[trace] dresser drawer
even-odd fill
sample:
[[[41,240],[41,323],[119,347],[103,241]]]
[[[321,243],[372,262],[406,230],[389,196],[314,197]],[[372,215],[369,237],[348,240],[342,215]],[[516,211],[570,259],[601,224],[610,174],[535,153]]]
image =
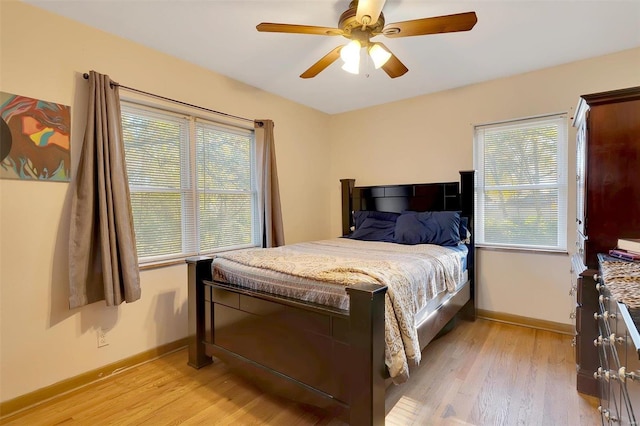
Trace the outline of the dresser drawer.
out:
[[[622,390],[625,392],[625,409],[622,415],[622,419],[628,419],[624,424],[638,424],[640,421],[640,383],[638,379],[634,380],[626,379],[624,383],[621,383]]]
[[[620,424],[638,424],[640,421],[640,361],[638,361],[637,353],[633,344],[626,346],[626,353],[620,351],[621,359],[620,358],[621,368],[617,370],[620,393],[620,408],[619,412],[620,418]]]
[[[605,421],[609,420],[606,424],[621,424],[620,419],[624,417],[627,410],[625,401],[626,399],[621,390],[622,390],[619,382],[611,379],[609,381],[605,380],[609,388],[609,401],[608,408],[610,414],[608,420],[605,414]],[[611,375],[615,374],[612,370]],[[622,424],[628,424],[627,422]]]
[[[575,317],[576,336],[575,341],[575,354],[577,370],[577,391],[588,395],[599,396],[600,392],[598,381],[593,377],[599,365],[599,357],[597,349],[594,345],[594,340],[599,336],[598,324],[594,316],[598,309],[598,293],[595,288],[595,282],[592,276],[598,271],[586,269],[577,254],[571,257],[572,289],[571,294],[575,293],[576,300]]]
[[[618,307],[618,303],[614,301],[611,304],[611,308],[614,315],[609,321],[612,337],[614,339],[617,350],[621,357],[620,359],[621,363],[626,354],[628,342],[629,341],[627,328],[625,324],[625,320]]]
[[[612,352],[607,338],[601,339],[602,335],[597,338],[598,343],[598,347],[597,351],[598,357],[598,370],[602,376],[602,378],[606,378],[608,379],[612,371],[617,371],[616,367],[617,363],[614,359],[614,355]]]
[[[624,409],[621,410],[621,424],[638,424],[640,421],[640,361],[637,344],[638,342],[637,330],[628,328],[633,326],[631,319],[625,306],[617,303],[619,315],[617,322],[617,333],[621,338],[615,339],[621,342],[618,346],[619,359],[621,364],[618,373],[621,389],[621,393],[624,398],[622,402]]]
[[[594,273],[590,270],[582,273],[580,277],[577,280],[577,291],[576,298],[579,305],[592,308],[594,311],[598,309],[598,301],[599,293],[596,287],[596,282],[593,277]]]
[[[579,369],[585,374],[592,375],[596,370],[599,365],[599,357],[597,349],[594,345],[594,341],[599,335],[598,323],[594,318],[592,309],[585,309],[581,307],[576,307],[576,329],[577,333],[576,340],[576,363]]]

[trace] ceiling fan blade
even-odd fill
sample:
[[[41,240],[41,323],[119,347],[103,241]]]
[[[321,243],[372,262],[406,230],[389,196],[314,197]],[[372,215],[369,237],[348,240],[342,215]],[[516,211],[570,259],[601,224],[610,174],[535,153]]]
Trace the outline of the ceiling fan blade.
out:
[[[340,57],[340,51],[343,46],[338,46],[331,51],[300,75],[301,78],[312,78],[314,77],[330,65]]]
[[[256,26],[256,29],[260,32],[268,32],[291,33],[321,35],[331,36],[336,35],[342,35],[343,31],[338,28],[325,27],[302,25],[289,24],[271,23],[261,23]]]
[[[477,22],[477,17],[474,11],[465,13],[426,18],[388,24],[383,28],[382,33],[386,36],[391,38],[424,35],[442,33],[465,31],[471,30]]]
[[[359,0],[357,9],[356,14],[356,18],[357,22],[367,25],[376,23],[383,8],[386,0]]]
[[[380,67],[387,73],[390,78],[396,78],[401,76],[408,72],[408,68],[391,52],[391,50],[382,43],[377,43],[392,55],[391,56],[384,65]]]

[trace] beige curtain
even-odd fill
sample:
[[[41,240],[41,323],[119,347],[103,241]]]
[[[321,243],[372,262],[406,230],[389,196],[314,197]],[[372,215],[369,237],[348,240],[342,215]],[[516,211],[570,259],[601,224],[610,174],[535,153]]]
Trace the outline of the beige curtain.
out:
[[[90,90],[84,141],[72,196],[69,256],[70,288],[70,309],[102,300],[109,306],[137,300],[141,295],[136,247],[125,162],[118,86],[111,81],[108,76],[91,71],[89,78]]]
[[[277,247],[285,244],[277,171],[274,140],[274,124],[272,120],[255,120],[254,125],[255,131],[257,158],[259,174],[258,187],[259,208],[263,227],[263,247]]]

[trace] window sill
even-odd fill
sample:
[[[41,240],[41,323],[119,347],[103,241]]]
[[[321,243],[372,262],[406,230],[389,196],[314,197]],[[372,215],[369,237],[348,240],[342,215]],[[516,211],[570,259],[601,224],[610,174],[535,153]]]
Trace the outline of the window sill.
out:
[[[567,255],[569,254],[568,250],[557,249],[559,250],[551,249],[525,248],[523,247],[510,247],[498,246],[484,245],[476,244],[475,248],[490,251],[496,251],[512,253],[519,253],[540,254],[563,255]]]
[[[240,247],[227,248],[227,249],[218,251],[203,253],[199,255],[195,254],[183,257],[174,258],[152,261],[148,261],[144,263],[139,263],[139,270],[143,271],[144,270],[158,269],[159,268],[181,264],[186,264],[186,260],[189,258],[198,257],[213,257],[217,254],[250,248],[255,248],[259,246],[242,246]]]
[[[180,258],[178,259],[174,259],[161,261],[144,263],[139,265],[139,269],[140,271],[156,269],[181,264],[186,264],[184,258]]]

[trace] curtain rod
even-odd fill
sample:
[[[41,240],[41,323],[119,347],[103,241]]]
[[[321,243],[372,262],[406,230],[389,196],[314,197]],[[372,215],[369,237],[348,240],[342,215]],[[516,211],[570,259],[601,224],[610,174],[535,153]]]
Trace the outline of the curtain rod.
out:
[[[167,101],[194,108],[206,111],[212,113],[232,118],[246,121],[254,123],[257,121],[255,120],[246,118],[226,113],[203,107],[155,94],[141,90],[122,85],[118,83],[111,81],[111,86],[117,86],[124,89],[141,94],[153,97]],[[89,80],[89,74],[84,72],[83,78]],[[260,128],[263,123],[259,122]]]

